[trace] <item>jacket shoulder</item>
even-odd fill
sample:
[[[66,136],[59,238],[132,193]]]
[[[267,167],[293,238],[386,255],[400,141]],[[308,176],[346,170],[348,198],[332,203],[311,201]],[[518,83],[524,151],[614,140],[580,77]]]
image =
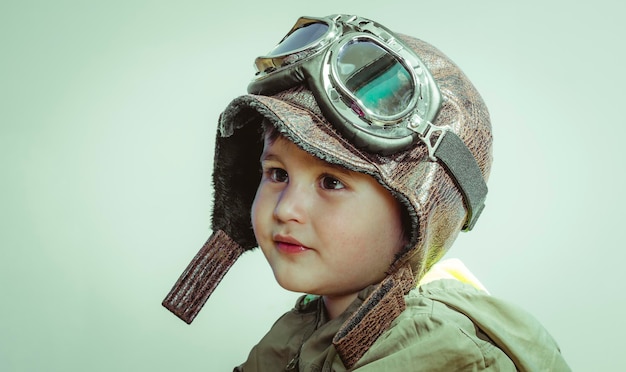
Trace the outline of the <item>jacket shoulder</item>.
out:
[[[407,307],[355,366],[359,370],[402,370],[409,366],[416,371],[485,371],[489,370],[508,371],[516,371],[514,363],[491,339],[466,316],[443,303],[426,295],[419,287],[409,293],[405,299]]]
[[[444,371],[448,370],[469,371],[534,371],[538,370],[565,371],[571,370],[564,360],[555,341],[537,319],[519,307],[502,300],[472,286],[455,280],[441,279],[423,285],[414,289],[405,297],[406,309],[377,341],[357,364],[361,371],[405,368],[409,365],[416,371]]]

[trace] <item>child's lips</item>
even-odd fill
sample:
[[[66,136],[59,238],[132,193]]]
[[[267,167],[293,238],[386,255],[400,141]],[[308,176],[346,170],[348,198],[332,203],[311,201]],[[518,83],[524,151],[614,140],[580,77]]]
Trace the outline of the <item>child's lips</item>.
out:
[[[309,250],[309,248],[305,246],[294,238],[288,236],[276,235],[274,239],[277,249],[282,252],[291,254],[304,252]]]

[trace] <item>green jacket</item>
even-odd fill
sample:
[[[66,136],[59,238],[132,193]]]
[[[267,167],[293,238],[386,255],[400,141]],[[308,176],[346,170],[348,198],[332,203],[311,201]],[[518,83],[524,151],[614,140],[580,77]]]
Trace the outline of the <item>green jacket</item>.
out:
[[[570,371],[554,340],[536,319],[519,308],[496,298],[469,285],[451,279],[442,279],[414,288],[405,298],[406,308],[354,366],[352,370],[362,371]],[[370,286],[359,293],[358,297],[342,315],[332,320],[327,319],[321,299],[310,296],[303,296],[298,300],[294,309],[281,317],[259,343],[252,349],[246,362],[234,370],[243,372],[262,371],[347,371],[332,343],[333,338],[341,326],[373,290]]]

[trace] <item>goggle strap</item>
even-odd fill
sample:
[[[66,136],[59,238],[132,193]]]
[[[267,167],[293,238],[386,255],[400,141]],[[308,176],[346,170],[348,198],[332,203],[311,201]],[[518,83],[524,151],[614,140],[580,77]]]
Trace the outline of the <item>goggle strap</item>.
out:
[[[484,208],[484,203],[488,189],[477,162],[472,154],[459,137],[453,131],[445,131],[438,139],[439,144],[436,149],[434,154],[436,158],[442,162],[447,169],[452,175],[462,193],[467,210],[467,217],[465,225],[463,227],[463,231],[470,231]]]

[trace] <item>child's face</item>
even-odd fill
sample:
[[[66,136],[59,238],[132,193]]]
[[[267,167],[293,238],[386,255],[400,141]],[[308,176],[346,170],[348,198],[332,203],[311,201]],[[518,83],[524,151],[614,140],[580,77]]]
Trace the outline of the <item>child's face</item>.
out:
[[[352,295],[369,285],[382,280],[393,261],[396,254],[405,243],[401,221],[401,207],[395,198],[372,177],[331,165],[312,156],[280,135],[274,142],[266,138],[261,160],[263,175],[252,208],[252,221],[256,238],[280,285],[292,291],[328,296],[341,296]]]

